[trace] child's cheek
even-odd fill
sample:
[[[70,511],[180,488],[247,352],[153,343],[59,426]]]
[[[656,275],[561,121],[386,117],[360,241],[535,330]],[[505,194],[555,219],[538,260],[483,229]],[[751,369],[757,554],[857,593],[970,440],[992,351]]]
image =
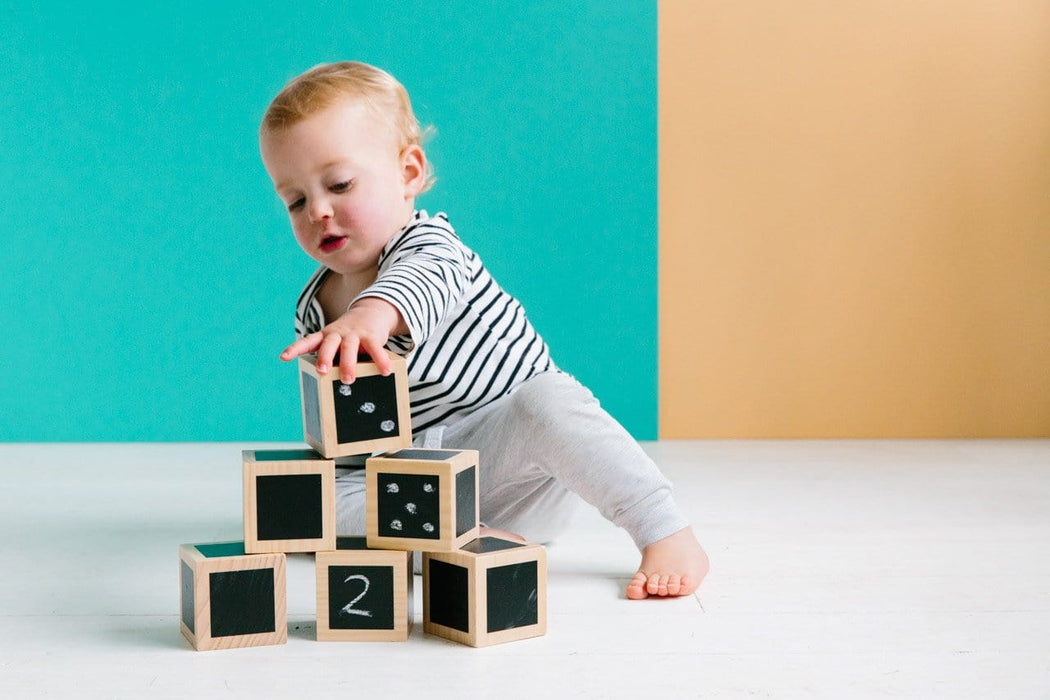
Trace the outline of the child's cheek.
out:
[[[293,225],[293,233],[297,242],[304,251],[310,253],[310,248],[308,244],[309,240],[307,233],[299,228],[298,226]]]

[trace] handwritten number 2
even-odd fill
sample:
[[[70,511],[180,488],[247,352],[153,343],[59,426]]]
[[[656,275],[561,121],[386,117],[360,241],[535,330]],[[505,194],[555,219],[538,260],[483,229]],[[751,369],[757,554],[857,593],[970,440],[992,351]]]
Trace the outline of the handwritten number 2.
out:
[[[359,574],[348,576],[343,583],[348,583],[353,580],[359,580],[363,582],[364,587],[360,594],[341,609],[341,613],[361,616],[372,617],[372,611],[356,609],[353,606],[365,596],[370,586],[370,582],[366,576]]]

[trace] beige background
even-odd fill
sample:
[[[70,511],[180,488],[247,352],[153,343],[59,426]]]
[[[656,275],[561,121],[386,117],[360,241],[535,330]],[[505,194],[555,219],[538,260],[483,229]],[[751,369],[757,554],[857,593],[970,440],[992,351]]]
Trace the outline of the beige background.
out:
[[[664,0],[660,3],[661,437],[829,437],[1046,436],[1050,430],[1050,1],[697,2]]]

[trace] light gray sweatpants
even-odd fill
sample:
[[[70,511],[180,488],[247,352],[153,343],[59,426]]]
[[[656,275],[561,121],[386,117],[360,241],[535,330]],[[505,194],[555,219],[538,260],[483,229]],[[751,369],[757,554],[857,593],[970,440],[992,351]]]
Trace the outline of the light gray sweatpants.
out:
[[[514,532],[533,542],[549,542],[567,527],[581,499],[597,508],[605,518],[627,531],[640,549],[689,525],[674,501],[670,483],[625,429],[601,407],[590,391],[568,374],[551,372],[534,376],[510,394],[450,424],[426,431],[415,440],[417,447],[479,450],[480,512],[484,525]],[[339,469],[336,477],[337,529],[340,535],[362,535],[365,531],[365,490],[363,470]]]

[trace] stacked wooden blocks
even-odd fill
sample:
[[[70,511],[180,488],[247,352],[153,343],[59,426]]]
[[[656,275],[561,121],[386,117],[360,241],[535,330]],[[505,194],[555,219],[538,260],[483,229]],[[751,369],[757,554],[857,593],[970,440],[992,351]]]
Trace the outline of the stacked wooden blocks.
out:
[[[315,356],[299,358],[304,437],[311,450],[243,451],[244,541],[180,546],[182,632],[197,650],[285,643],[287,639],[285,553],[316,552],[317,634],[318,641],[406,641],[413,623],[413,552],[423,552],[423,632],[473,646],[483,646],[543,635],[546,630],[546,552],[542,546],[479,536],[479,453],[473,449],[412,449],[406,360],[391,353],[393,373],[383,378],[373,362],[359,362],[357,379],[350,385],[341,384],[337,368],[325,375],[317,373]],[[336,538],[335,485],[336,457],[370,455],[365,462],[367,536]]]

